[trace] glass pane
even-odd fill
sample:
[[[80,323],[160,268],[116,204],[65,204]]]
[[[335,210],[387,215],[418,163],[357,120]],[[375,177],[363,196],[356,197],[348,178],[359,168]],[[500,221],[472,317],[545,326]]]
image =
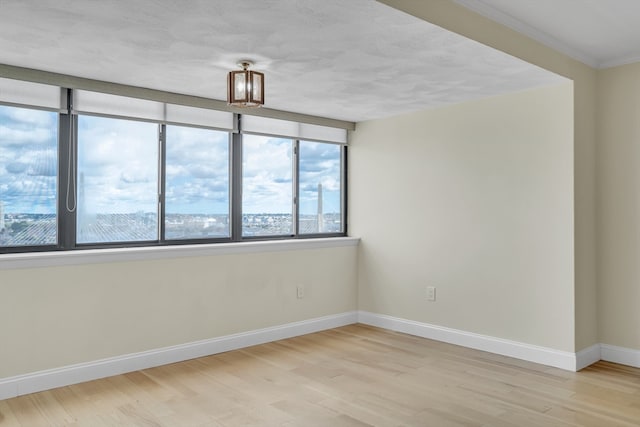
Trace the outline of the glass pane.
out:
[[[251,86],[252,90],[252,100],[260,102],[262,101],[263,81],[263,74],[252,73],[252,82]]]
[[[78,174],[77,243],[93,243],[158,240],[158,124],[100,117],[78,116]]]
[[[246,76],[244,72],[234,72],[232,75],[233,81],[233,85],[235,89],[233,95],[233,101],[246,101],[248,97],[246,91],[247,86],[246,81]]]
[[[341,193],[341,146],[333,144],[300,141],[299,168],[299,230],[299,234],[326,233],[333,233],[342,232]]]
[[[0,106],[0,247],[17,246],[51,245],[57,243],[57,178],[58,114],[51,112],[4,106]]]
[[[243,135],[243,181],[242,236],[293,235],[292,206],[293,197],[292,180],[292,159],[293,145],[292,140],[252,135]]]
[[[230,237],[229,215],[229,134],[225,132],[176,126],[167,126],[166,151],[165,214],[165,239],[192,239],[226,237]]]

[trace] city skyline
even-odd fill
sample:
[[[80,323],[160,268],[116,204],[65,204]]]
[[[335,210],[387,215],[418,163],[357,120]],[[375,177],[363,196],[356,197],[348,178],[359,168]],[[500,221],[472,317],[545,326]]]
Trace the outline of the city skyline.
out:
[[[102,214],[94,218],[83,227],[78,229],[76,237],[78,244],[95,244],[125,242],[156,241],[160,238],[156,215],[152,213],[137,212],[132,214]],[[57,241],[57,219],[55,215],[47,214],[7,214],[2,216],[5,220],[5,227],[0,229],[0,247],[22,246],[55,245]],[[230,218],[226,215],[214,215],[168,214],[165,219],[165,240],[189,240],[230,238]],[[293,234],[293,217],[289,214],[244,214],[242,218],[242,237],[272,236]],[[318,215],[300,215],[298,227],[300,234],[327,233],[342,233],[342,218],[339,213]]]

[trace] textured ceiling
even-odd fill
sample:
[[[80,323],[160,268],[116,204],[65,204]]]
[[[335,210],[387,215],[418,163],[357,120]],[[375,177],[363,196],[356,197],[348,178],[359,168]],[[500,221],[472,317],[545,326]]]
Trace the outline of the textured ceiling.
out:
[[[226,74],[239,59],[248,58],[256,62],[255,69],[266,73],[266,107],[352,121],[373,119],[561,82],[564,78],[372,0],[195,0],[188,2],[167,0],[0,0],[0,63],[137,86],[223,100],[226,96]]]
[[[593,67],[603,68],[640,61],[640,0],[465,0],[454,0],[458,3],[522,33]]]

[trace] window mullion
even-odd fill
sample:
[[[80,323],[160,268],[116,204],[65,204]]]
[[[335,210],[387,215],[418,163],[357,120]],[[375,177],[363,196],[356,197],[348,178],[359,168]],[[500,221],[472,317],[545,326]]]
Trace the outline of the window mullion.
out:
[[[230,167],[231,194],[230,199],[230,221],[231,241],[242,241],[242,163],[243,159],[242,146],[242,135],[239,131],[231,134]],[[241,117],[237,119],[240,121]]]
[[[66,250],[75,248],[76,240],[77,187],[77,137],[77,117],[72,112],[73,93],[69,88],[66,95],[67,99],[67,112],[59,114],[58,189],[58,248]]]
[[[293,160],[292,164],[293,172],[292,182],[293,188],[292,195],[293,193],[293,219],[292,217],[293,225],[293,233],[296,238],[299,234],[299,195],[300,197],[299,188],[299,150],[300,140],[293,140],[294,147],[293,152]]]
[[[158,173],[158,218],[159,242],[165,242],[165,228],[166,220],[165,222],[166,208],[165,200],[166,180],[166,125],[162,124],[158,124],[159,134],[158,142],[159,146]]]
[[[348,162],[348,146],[345,145],[341,147],[341,163],[340,167],[341,173],[341,186],[342,190],[340,204],[341,202],[341,216],[342,228],[341,232],[346,235],[348,231]]]

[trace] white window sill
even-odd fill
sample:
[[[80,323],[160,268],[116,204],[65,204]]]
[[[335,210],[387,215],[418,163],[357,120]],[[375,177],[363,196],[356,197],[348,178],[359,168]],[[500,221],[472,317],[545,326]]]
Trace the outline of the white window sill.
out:
[[[0,270],[88,264],[173,258],[266,252],[295,251],[309,249],[316,249],[352,246],[357,246],[360,239],[353,237],[333,237],[331,238],[319,238],[242,242],[227,243],[140,247],[46,252],[21,253],[0,255]]]

